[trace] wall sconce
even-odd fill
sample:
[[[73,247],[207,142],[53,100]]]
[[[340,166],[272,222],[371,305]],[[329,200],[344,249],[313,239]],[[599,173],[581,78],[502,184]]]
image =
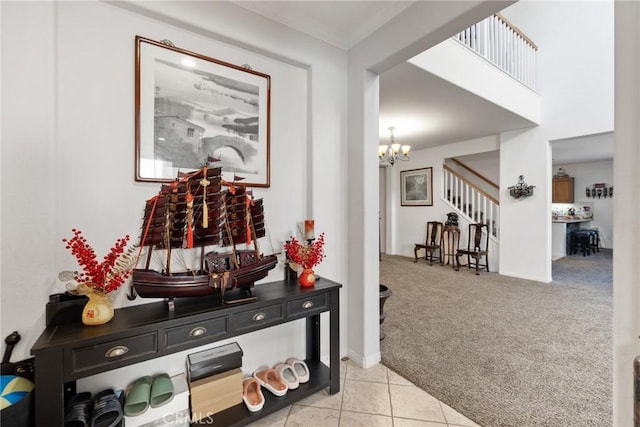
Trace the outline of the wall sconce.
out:
[[[524,180],[524,176],[520,175],[518,179],[518,183],[514,186],[508,187],[509,192],[510,196],[517,199],[523,197],[528,197],[533,195],[533,190],[536,186],[527,185]]]
[[[400,160],[405,161],[410,159],[408,155],[411,147],[408,145],[403,145],[395,143],[394,132],[395,127],[389,127],[390,133],[390,145],[379,145],[379,163],[383,165],[388,165],[389,163],[392,167],[396,161]]]
[[[586,187],[586,197],[598,198],[602,198],[613,197],[613,186],[605,183],[595,183],[590,186]]]

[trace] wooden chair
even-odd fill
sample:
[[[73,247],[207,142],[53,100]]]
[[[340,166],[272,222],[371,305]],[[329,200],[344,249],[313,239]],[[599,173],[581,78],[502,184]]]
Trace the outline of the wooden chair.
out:
[[[430,265],[433,265],[434,256],[434,252],[438,250],[438,259],[441,265],[443,264],[441,243],[442,235],[443,223],[436,221],[427,222],[427,232],[425,244],[415,244],[414,253],[415,258],[414,263],[419,259],[417,253],[419,249],[425,249],[425,260],[429,261]]]
[[[489,273],[488,253],[488,247],[489,237],[487,224],[477,223],[469,224],[468,245],[466,249],[458,249],[456,252],[456,271],[459,271],[460,263],[460,256],[465,255],[467,256],[467,267],[471,268],[475,267],[475,274],[479,276],[479,268],[482,267],[487,269],[485,270]],[[484,264],[481,263],[481,258],[484,257]]]

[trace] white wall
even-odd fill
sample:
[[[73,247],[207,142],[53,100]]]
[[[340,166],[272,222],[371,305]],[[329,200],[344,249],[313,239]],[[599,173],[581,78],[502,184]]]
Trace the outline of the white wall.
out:
[[[500,175],[500,163],[499,159],[500,155],[500,151],[493,151],[491,152],[481,153],[468,156],[460,156],[456,158],[461,161],[461,162],[497,185],[499,183]]]
[[[640,225],[638,221],[636,208],[640,205],[640,194],[637,189],[640,185],[640,125],[640,113],[640,51],[640,2],[615,1],[615,130],[614,179],[616,183],[613,202],[614,220],[614,248],[613,273],[614,281],[613,304],[613,400],[614,426],[634,426],[634,402],[633,361],[640,353],[640,315],[640,288],[637,281],[640,276],[640,246]]]
[[[56,149],[55,75],[51,73],[55,60],[55,40],[52,36],[55,24],[52,18],[56,7],[53,3],[10,3],[1,3],[2,59],[1,86],[2,90],[1,167],[2,232],[1,249],[1,331],[3,338],[16,329],[22,335],[22,341],[15,347],[13,359],[18,360],[27,357],[31,346],[44,327],[44,306],[56,274],[53,253],[59,242],[56,231],[57,217],[53,212],[56,196],[55,167],[52,159]]]
[[[387,213],[388,217],[388,223],[393,230],[389,233],[393,236],[392,244],[387,243],[386,253],[410,257],[414,257],[414,245],[424,240],[426,233],[426,221],[446,221],[446,214],[453,209],[442,199],[443,191],[443,165],[446,158],[462,156],[472,153],[494,151],[500,145],[496,137],[487,137],[478,139],[411,152],[410,161],[400,162],[390,169],[390,180],[387,184],[388,192],[392,199]],[[400,185],[400,172],[405,170],[418,169],[432,166],[433,188],[433,206],[401,206],[399,193]]]
[[[387,168],[379,168],[379,224],[379,234],[380,232],[379,241],[380,251],[384,253],[386,250],[386,227],[387,221],[386,214],[387,208],[386,210],[387,177]]]
[[[610,185],[614,185],[613,178],[613,160],[595,162],[575,163],[563,165],[553,165],[554,172],[560,167],[565,169],[566,173],[574,178],[574,195],[575,205],[579,202],[590,202],[593,206],[593,220],[589,226],[599,228],[601,247],[608,248],[613,248],[613,208],[614,202],[612,198],[597,198],[586,197],[585,188],[596,183],[606,183]]]
[[[611,2],[540,2],[523,0],[508,7],[500,12],[539,46],[537,57],[537,85],[542,101],[541,125],[531,129],[500,134],[499,184],[500,188],[500,273],[529,279],[551,281],[551,159],[548,141],[559,138],[611,131],[613,127],[613,7]],[[407,233],[404,220],[416,222],[418,218],[400,218],[392,221],[392,227],[399,227],[388,233],[387,247],[400,254],[410,254],[416,230]],[[507,187],[517,184],[518,175],[524,175],[526,183],[536,186],[534,196],[516,201],[508,196]],[[526,242],[526,252],[530,255],[526,263],[522,263],[523,242]],[[388,191],[397,192],[395,183],[391,183]],[[408,169],[423,166],[401,164]],[[469,149],[468,154],[474,154],[483,150]],[[447,153],[442,156],[454,158],[455,154]],[[434,169],[434,182],[439,173]],[[413,153],[412,163],[417,156]]]
[[[613,130],[614,95],[613,90],[614,73],[613,60],[614,43],[613,22],[613,1],[551,1],[521,0],[500,12],[540,47],[537,53],[537,90],[542,96],[542,124],[550,140],[605,132]]]
[[[545,282],[551,281],[551,152],[550,147],[544,136],[544,125],[531,130],[506,132],[500,135],[500,274]],[[516,184],[520,175],[523,175],[526,183],[535,186],[533,196],[525,198],[515,199],[509,196],[508,187]]]
[[[412,58],[408,62],[429,72],[455,85],[481,97],[536,124],[540,123],[541,118],[540,97],[537,92],[524,85],[481,56],[475,53],[458,41],[449,38],[436,46]]]
[[[349,194],[349,209],[348,213],[349,267],[348,273],[350,304],[349,356],[359,364],[366,367],[379,362],[379,328],[377,303],[379,299],[379,266],[377,246],[378,176],[377,148],[379,140],[379,122],[378,105],[379,83],[378,74],[436,44],[505,6],[504,2],[451,2],[445,3],[416,2],[373,34],[350,50],[348,75],[349,83],[349,146],[348,150],[349,168],[348,190]]]
[[[345,282],[345,220],[344,161],[340,154],[346,138],[346,53],[226,2],[208,4],[193,2],[188,9],[171,2],[145,3],[156,11],[122,9],[127,3],[80,2],[2,2],[2,209],[2,336],[16,329],[24,336],[14,355],[15,360],[28,357],[30,348],[44,327],[44,309],[48,294],[55,293],[55,277],[60,270],[78,268],[61,241],[74,226],[82,230],[100,257],[124,234],[138,237],[143,201],[158,191],[158,184],[134,183],[134,38],[137,34],[157,40],[167,38],[180,47],[235,64],[249,64],[255,69],[271,75],[271,189],[256,189],[256,195],[264,197],[269,229],[276,250],[298,222],[309,217],[316,219],[316,230],[327,232],[327,258],[317,269],[319,274],[339,282]],[[304,342],[300,338],[305,326],[298,321],[266,332],[243,342],[246,365],[275,362],[291,355],[304,356]],[[346,351],[346,312],[342,310],[342,349]],[[267,280],[279,280],[284,274],[278,267]],[[127,304],[121,288],[116,299],[116,306]],[[162,8],[167,8],[172,17],[165,20]],[[346,308],[346,292],[342,292],[342,304]],[[329,162],[326,153],[336,154]],[[211,27],[225,34],[212,33]]]
[[[542,122],[537,128],[521,132],[515,131],[501,135],[501,175],[500,188],[504,190],[500,199],[501,211],[501,273],[526,278],[544,281],[551,281],[551,162],[549,140],[613,131],[613,4],[609,2],[541,2],[524,0],[500,12],[539,46],[537,57],[537,87],[542,96]],[[508,186],[513,185],[521,173],[529,185],[536,185],[535,196],[522,200],[513,200],[504,192]],[[521,262],[522,242],[526,242],[528,258],[526,263]]]

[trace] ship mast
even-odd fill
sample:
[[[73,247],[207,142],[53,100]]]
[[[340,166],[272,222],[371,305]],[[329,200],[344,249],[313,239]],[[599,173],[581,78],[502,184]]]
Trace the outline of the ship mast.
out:
[[[229,225],[229,221],[226,201],[223,197],[222,204],[224,211],[225,224],[225,228],[227,232],[227,235],[232,245],[232,251],[233,255],[231,258],[237,270],[240,267],[238,263],[237,258],[236,246],[231,229]],[[223,243],[224,245],[224,240]]]

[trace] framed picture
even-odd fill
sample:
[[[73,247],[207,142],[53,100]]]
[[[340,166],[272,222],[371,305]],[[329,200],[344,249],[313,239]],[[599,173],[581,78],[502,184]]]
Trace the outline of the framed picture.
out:
[[[401,206],[433,206],[432,168],[427,168],[415,169],[400,172],[401,190]]]
[[[135,44],[135,159],[136,181],[164,182],[174,180],[180,172],[196,170],[207,164],[212,167],[221,167],[223,179],[247,186],[270,187],[270,76],[253,70],[246,66],[241,67],[178,48],[168,41],[158,42],[136,35]]]

